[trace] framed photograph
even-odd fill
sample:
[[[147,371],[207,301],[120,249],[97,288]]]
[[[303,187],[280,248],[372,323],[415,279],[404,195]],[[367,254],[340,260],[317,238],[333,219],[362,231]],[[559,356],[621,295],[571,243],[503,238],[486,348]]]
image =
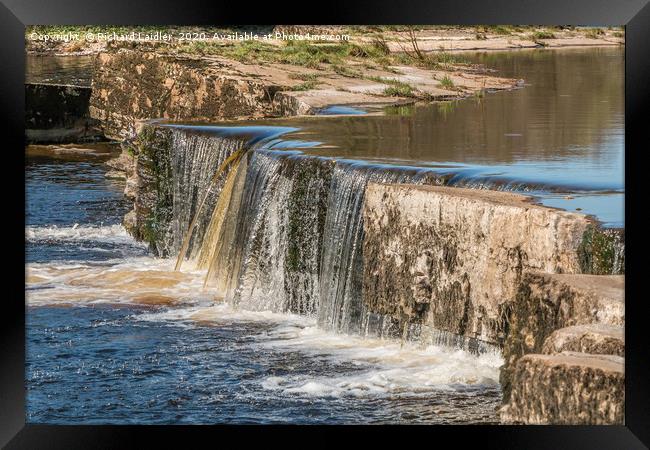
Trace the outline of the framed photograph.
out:
[[[6,280],[17,291],[6,297],[3,329],[0,443],[8,448],[119,448],[150,445],[152,434],[164,440],[242,434],[242,424],[262,433],[340,431],[378,440],[393,432],[480,442],[489,448],[648,448],[648,350],[644,344],[640,258],[643,240],[637,204],[644,203],[642,165],[650,73],[650,8],[644,0],[615,4],[604,1],[557,2],[430,2],[320,5],[324,13],[308,12],[305,6],[159,2],[4,2],[0,5],[3,111],[11,181],[6,184],[10,221],[24,240],[9,238],[16,274]]]

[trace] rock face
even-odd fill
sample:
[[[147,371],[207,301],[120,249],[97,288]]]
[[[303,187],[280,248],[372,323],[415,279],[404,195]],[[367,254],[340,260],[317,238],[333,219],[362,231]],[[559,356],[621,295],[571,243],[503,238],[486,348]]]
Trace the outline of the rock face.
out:
[[[25,83],[25,118],[26,138],[29,143],[50,143],[81,142],[95,140],[101,137],[97,124],[89,115],[89,102],[92,90],[88,87],[63,85]]]
[[[569,275],[565,274],[527,273],[522,278],[515,300],[510,307],[507,316],[508,330],[503,349],[504,365],[501,370],[500,379],[504,394],[504,403],[509,400],[513,374],[519,358],[530,353],[541,353],[545,346],[548,352],[555,348],[559,350],[586,350],[597,345],[597,338],[584,329],[566,329],[562,332],[556,330],[572,326],[599,323],[621,327],[624,323],[624,276]],[[564,342],[564,338],[573,333],[580,333],[570,341]],[[616,346],[612,343],[608,344],[600,343],[608,348]],[[554,332],[558,334],[546,341]],[[582,333],[588,333],[583,340]]]
[[[232,75],[217,62],[198,58],[169,56],[121,49],[114,52],[98,54],[90,107],[91,117],[100,120],[105,136],[118,140],[134,137],[139,121],[157,118],[177,120],[209,121],[241,117],[254,118],[270,113],[273,88],[254,79],[244,79]]]
[[[535,270],[554,273],[576,273],[580,271],[578,249],[589,222],[585,216],[533,205],[523,196],[501,192],[429,186],[368,184],[364,207],[364,301],[371,312],[390,315],[402,322],[419,322],[429,324],[437,329],[500,344],[507,330],[507,313],[511,309],[523,277],[527,271]]]
[[[625,356],[624,331],[623,326],[617,326],[605,324],[589,324],[587,325],[579,325],[562,328],[553,332],[545,341],[543,345],[542,352],[546,354],[560,353],[564,351],[570,351],[596,354]]]
[[[592,425],[613,424],[624,424],[624,360],[621,356],[605,355],[595,355],[573,352],[564,352],[559,354],[549,355],[532,354],[522,357],[517,365],[512,386],[511,400],[501,413],[502,420],[507,423],[544,424],[588,424]]]
[[[584,273],[622,273],[624,257],[623,233],[602,229],[585,216],[534,205],[526,197],[508,193],[433,186],[371,184],[367,186],[363,210],[364,228],[363,257],[363,302],[368,313],[391,317],[405,331],[414,324],[464,339],[501,346],[504,360],[500,378],[505,404],[501,412],[502,420],[509,423],[597,424],[622,423],[624,408],[624,275],[593,275]]]

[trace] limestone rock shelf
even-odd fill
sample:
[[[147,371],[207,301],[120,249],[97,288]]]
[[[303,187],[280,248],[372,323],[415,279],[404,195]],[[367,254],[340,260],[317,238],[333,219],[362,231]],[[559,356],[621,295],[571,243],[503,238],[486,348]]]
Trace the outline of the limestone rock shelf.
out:
[[[514,376],[510,403],[502,409],[501,416],[502,420],[507,423],[538,424],[588,424],[592,425],[613,424],[624,424],[624,358],[613,355],[596,355],[574,352],[563,352],[555,355],[532,354],[524,356],[518,363]]]
[[[90,107],[90,115],[99,121],[106,137],[118,140],[134,137],[141,122],[152,119],[167,119],[177,121],[212,122],[219,120],[253,119],[272,116],[289,116],[311,114],[327,106],[351,104],[388,105],[414,102],[413,98],[386,96],[384,92],[391,82],[408,82],[426,100],[446,100],[466,97],[484,89],[496,90],[511,89],[517,86],[517,80],[484,74],[466,73],[461,76],[454,73],[396,65],[389,70],[366,70],[356,78],[288,64],[247,64],[220,56],[198,56],[186,54],[160,54],[122,48],[100,53],[97,57]],[[464,90],[440,88],[437,80],[445,74],[464,87]],[[307,90],[301,83],[304,78],[316,78],[318,82]]]
[[[618,326],[599,323],[597,324],[577,325],[556,330],[545,340],[542,351],[546,354],[560,353],[564,351],[573,351],[594,354],[612,355],[625,356],[624,330],[623,326]]]

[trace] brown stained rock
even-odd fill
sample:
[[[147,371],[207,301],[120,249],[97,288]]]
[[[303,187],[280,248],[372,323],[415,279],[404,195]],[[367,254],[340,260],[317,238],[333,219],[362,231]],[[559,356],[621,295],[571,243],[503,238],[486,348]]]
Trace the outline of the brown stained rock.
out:
[[[546,354],[560,353],[564,351],[571,351],[595,354],[603,354],[616,355],[625,357],[624,330],[623,326],[619,326],[604,324],[588,324],[586,325],[577,325],[559,329],[553,332],[545,341],[542,348],[542,352]]]
[[[625,318],[624,299],[624,276],[620,275],[605,276],[589,275],[554,274],[534,272],[523,274],[515,299],[506,315],[508,330],[503,349],[504,364],[501,369],[500,379],[504,395],[504,403],[509,399],[513,371],[518,359],[526,354],[542,352],[545,341],[555,330],[576,325],[599,323],[622,326]]]
[[[167,56],[122,49],[118,51],[98,55],[90,105],[90,115],[101,122],[103,131],[107,137],[119,140],[133,137],[139,121],[157,118],[180,120],[208,121],[243,116],[250,118],[260,117],[271,112],[268,86],[253,78],[246,79],[215,61],[210,62],[199,58]]]
[[[523,357],[518,361],[515,369],[510,402],[501,409],[501,421],[508,423],[539,424],[587,424],[591,425],[614,424],[624,424],[624,359],[618,356],[608,355],[595,355],[573,352],[564,352],[560,354],[550,355],[531,354]]]
[[[364,268],[363,299],[369,311],[394,317],[401,322],[421,322],[447,332],[478,338],[485,342],[499,343],[504,333],[504,312],[511,308],[524,272],[532,270],[551,272],[577,272],[579,268],[576,250],[589,221],[585,216],[534,205],[524,196],[502,192],[431,186],[371,184],[367,186],[364,207]]]

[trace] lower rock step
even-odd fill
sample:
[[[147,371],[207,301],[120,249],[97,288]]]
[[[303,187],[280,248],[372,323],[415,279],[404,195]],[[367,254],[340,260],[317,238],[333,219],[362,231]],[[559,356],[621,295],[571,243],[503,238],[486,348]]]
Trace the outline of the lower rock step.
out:
[[[593,354],[625,356],[624,328],[621,326],[594,323],[596,324],[579,325],[562,328],[555,331],[546,339],[543,345],[542,352],[546,354],[560,353],[566,351],[580,352]]]
[[[510,401],[501,410],[501,420],[506,423],[533,424],[588,424],[592,425],[615,424],[624,424],[624,358],[613,355],[596,355],[574,352],[564,352],[552,355],[529,354],[518,360],[514,373]]]

